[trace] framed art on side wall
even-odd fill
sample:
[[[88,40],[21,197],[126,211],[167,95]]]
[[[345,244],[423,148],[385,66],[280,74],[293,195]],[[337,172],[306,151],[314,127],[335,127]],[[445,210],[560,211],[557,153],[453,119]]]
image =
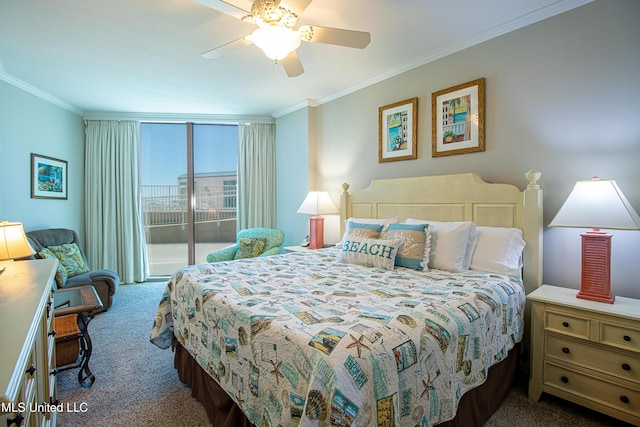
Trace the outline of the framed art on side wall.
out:
[[[432,93],[432,157],[445,156],[450,155],[484,151],[484,77],[476,80]]]
[[[417,113],[418,97],[379,107],[379,142],[378,146],[379,162],[384,162],[413,159],[417,159]]]
[[[31,156],[31,198],[60,199],[67,199],[68,176],[67,165],[66,161],[32,153]]]

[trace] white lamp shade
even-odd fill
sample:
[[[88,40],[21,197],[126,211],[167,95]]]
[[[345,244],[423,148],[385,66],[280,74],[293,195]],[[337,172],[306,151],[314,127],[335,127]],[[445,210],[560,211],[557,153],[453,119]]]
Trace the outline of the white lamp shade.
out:
[[[301,42],[299,33],[290,29],[278,26],[262,26],[255,30],[248,38],[252,42],[264,52],[266,56],[275,61],[281,60],[287,57],[290,52],[298,48]]]
[[[316,215],[335,214],[340,212],[338,210],[332,201],[328,193],[324,191],[310,191],[302,203],[297,211],[297,213]]]
[[[637,213],[616,184],[614,180],[602,180],[595,179],[578,181],[565,202],[549,225],[549,227],[562,227],[629,230],[640,230],[640,218]]]
[[[10,223],[5,220],[0,223],[0,260],[14,259],[27,257],[33,255],[35,252],[29,244],[26,237],[21,223]]]

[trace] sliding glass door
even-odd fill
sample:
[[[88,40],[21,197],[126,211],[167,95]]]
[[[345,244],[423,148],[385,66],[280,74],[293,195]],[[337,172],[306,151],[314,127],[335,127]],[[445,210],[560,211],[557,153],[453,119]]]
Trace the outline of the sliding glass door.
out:
[[[236,239],[237,189],[238,132],[237,126],[209,125],[193,125],[193,154],[194,196],[193,200],[194,214],[194,240],[195,262],[205,262],[207,253],[235,243]]]
[[[182,123],[142,123],[141,128],[141,189],[150,276],[166,276],[189,264],[204,262],[209,252],[235,243],[236,228],[237,160],[237,126]]]

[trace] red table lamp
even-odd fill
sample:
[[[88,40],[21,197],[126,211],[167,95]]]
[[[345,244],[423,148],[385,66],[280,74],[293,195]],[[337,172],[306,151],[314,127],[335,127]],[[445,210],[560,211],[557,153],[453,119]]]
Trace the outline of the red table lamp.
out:
[[[551,227],[593,228],[593,230],[582,233],[582,261],[581,288],[576,297],[613,304],[615,297],[611,292],[610,275],[611,235],[599,229],[640,230],[640,218],[630,203],[613,180],[601,180],[596,177],[591,180],[578,181],[565,202],[549,225]]]
[[[310,240],[309,249],[318,249],[323,247],[324,233],[324,218],[319,215],[333,214],[340,213],[333,203],[328,193],[323,191],[310,191],[296,212],[299,213],[311,215],[310,220],[309,240]]]

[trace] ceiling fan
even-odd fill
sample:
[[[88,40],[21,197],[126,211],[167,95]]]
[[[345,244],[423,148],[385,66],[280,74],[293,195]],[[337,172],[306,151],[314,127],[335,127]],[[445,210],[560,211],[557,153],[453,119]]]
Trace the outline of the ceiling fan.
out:
[[[245,22],[257,25],[257,29],[247,36],[234,40],[202,54],[206,58],[218,58],[224,54],[246,45],[253,44],[262,49],[265,54],[276,62],[280,61],[289,77],[295,77],[300,75],[305,71],[296,52],[302,41],[329,44],[364,49],[370,42],[370,34],[365,32],[311,25],[303,25],[295,29],[299,16],[308,6],[312,0],[248,0],[193,0],[196,2],[237,18]]]

